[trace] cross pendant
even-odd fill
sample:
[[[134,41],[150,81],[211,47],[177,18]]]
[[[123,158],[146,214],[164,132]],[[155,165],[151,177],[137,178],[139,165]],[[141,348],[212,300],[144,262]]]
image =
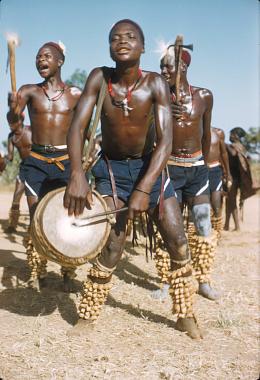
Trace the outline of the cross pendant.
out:
[[[124,116],[127,117],[129,116],[129,112],[127,112],[133,110],[134,109],[128,106],[128,101],[126,97],[122,102],[122,105]]]

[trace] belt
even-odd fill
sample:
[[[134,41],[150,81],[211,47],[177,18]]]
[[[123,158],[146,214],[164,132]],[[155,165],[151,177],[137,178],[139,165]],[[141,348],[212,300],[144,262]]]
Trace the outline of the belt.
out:
[[[221,163],[218,161],[214,161],[208,164],[209,169],[210,168],[212,168],[216,167],[221,166]]]
[[[31,151],[29,155],[35,158],[48,163],[49,164],[55,164],[60,170],[64,171],[65,169],[64,165],[59,161],[62,161],[70,158],[68,154],[62,156],[56,157],[45,157],[36,153],[36,152]]]
[[[193,158],[199,156],[203,155],[202,154],[202,152],[200,149],[199,151],[189,154],[184,154],[186,153],[181,154],[177,155],[179,154],[174,154],[174,157],[180,158],[180,159],[184,158],[182,159],[189,158]]]
[[[204,160],[199,160],[192,163],[193,162],[179,162],[171,160],[170,159],[167,163],[168,165],[175,166],[186,167],[190,167],[201,166],[205,164]]]
[[[67,145],[53,146],[55,145],[47,144],[49,145],[32,144],[32,148],[31,146],[32,151],[34,151],[40,153],[50,153],[63,152],[67,152]]]

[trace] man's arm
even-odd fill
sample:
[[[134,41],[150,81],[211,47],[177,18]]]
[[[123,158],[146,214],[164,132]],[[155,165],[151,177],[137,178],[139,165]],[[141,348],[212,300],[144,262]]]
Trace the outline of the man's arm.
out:
[[[204,98],[205,102],[205,111],[203,115],[203,133],[201,142],[202,144],[202,152],[206,163],[207,163],[209,151],[210,151],[211,137],[211,120],[213,104],[213,96],[211,92],[209,90],[203,89],[202,96]]]
[[[226,177],[227,181],[231,181],[232,179],[230,172],[228,155],[225,142],[225,136],[224,131],[220,130],[217,132],[220,140],[220,151],[221,161],[223,165],[225,177]]]
[[[96,103],[103,78],[103,73],[101,69],[94,69],[89,75],[83,91],[77,105],[67,137],[68,152],[70,157],[71,167],[70,180],[65,193],[64,200],[64,205],[68,210],[69,215],[75,214],[76,217],[83,212],[85,205],[89,208],[92,202],[91,192],[85,177],[85,174],[82,167],[82,155],[84,135],[86,135],[85,129],[89,127],[90,121],[94,107]]]
[[[166,165],[172,150],[173,129],[172,120],[172,114],[170,101],[169,84],[161,77],[159,76],[154,79],[153,89],[155,101],[154,108],[154,117],[156,129],[156,134],[157,138],[156,142],[156,146],[153,152],[149,167],[145,175],[139,183],[138,188],[149,193],[158,177]]]
[[[22,113],[26,106],[30,98],[31,85],[26,85],[21,87],[18,91],[19,92],[13,92],[8,94],[8,102],[9,110],[7,113],[7,119],[9,124],[17,123],[18,122],[23,121],[23,118]]]
[[[7,154],[5,157],[8,161],[13,161],[14,153],[14,147],[11,136],[9,138],[8,136],[8,140],[7,149],[8,149]]]

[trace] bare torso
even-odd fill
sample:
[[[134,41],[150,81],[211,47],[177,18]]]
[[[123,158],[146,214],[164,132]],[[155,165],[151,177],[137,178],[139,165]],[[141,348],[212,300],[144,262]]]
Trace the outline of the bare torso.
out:
[[[135,158],[148,154],[152,151],[155,139],[155,129],[153,124],[151,124],[151,114],[153,110],[152,95],[152,90],[148,83],[158,74],[143,72],[141,79],[133,92],[129,106],[133,109],[129,112],[129,116],[125,117],[122,108],[116,107],[112,104],[112,99],[108,93],[104,101],[101,119],[102,137],[102,148],[104,152],[109,158],[118,160],[132,157]],[[119,90],[117,90],[117,86],[113,85],[114,90],[118,97],[124,98],[124,93],[120,94]],[[112,70],[110,70],[110,75],[112,74]]]
[[[81,91],[74,87],[65,87],[65,92],[55,101],[49,100],[44,92],[41,84],[35,85],[27,85],[22,87],[22,90],[28,98],[27,105],[30,118],[32,135],[32,142],[36,144],[47,145],[66,145],[66,139],[67,131],[70,125],[77,102]],[[48,93],[49,98],[53,98],[56,94]]]
[[[210,164],[217,161],[221,161],[220,139],[220,138],[219,134],[220,130],[216,128],[211,128],[211,142],[209,154],[208,159],[208,164]]]
[[[178,155],[185,154],[192,154],[202,150],[203,122],[203,116],[205,112],[207,106],[205,101],[205,97],[209,94],[208,90],[196,87],[191,87],[191,95],[184,99],[183,106],[187,107],[187,111],[183,115],[183,120],[179,119],[177,121],[174,117],[173,126],[173,139],[172,154]]]

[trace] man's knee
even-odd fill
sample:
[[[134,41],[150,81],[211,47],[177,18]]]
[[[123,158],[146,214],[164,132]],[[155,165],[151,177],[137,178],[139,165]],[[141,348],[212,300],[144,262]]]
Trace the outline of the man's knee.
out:
[[[194,222],[198,235],[203,236],[209,236],[211,232],[210,210],[210,204],[206,203],[202,203],[204,204],[197,204],[193,206],[192,211],[193,218]]]

